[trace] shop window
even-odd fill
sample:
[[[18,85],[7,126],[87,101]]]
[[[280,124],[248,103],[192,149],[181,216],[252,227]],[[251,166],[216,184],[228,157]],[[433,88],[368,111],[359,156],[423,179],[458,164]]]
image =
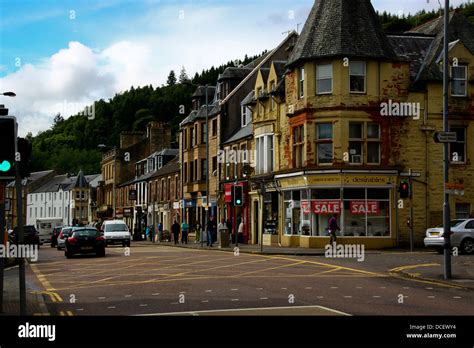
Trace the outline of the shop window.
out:
[[[457,143],[450,143],[451,152],[450,150],[451,156],[451,163],[466,163],[466,128],[462,127],[451,127],[451,131],[457,133]]]
[[[350,62],[350,93],[366,93],[366,62]]]
[[[456,219],[468,219],[470,216],[470,204],[462,203],[457,203],[455,208],[456,210]]]
[[[293,168],[299,168],[303,166],[304,152],[304,125],[300,125],[302,126],[294,127],[293,130]]]
[[[332,64],[324,64],[322,65],[317,65],[317,72],[316,74],[317,78],[316,82],[317,88],[317,93],[318,95],[325,94],[331,94],[332,92],[333,71],[333,67]]]
[[[333,127],[332,123],[325,123],[323,124],[319,124],[315,127],[317,127],[317,154],[318,164],[332,164],[333,160]]]
[[[364,141],[363,136],[363,123],[349,123],[349,162],[352,164],[362,164],[363,156],[363,145]]]
[[[460,66],[454,67],[454,65],[451,69],[452,78],[451,85],[451,96],[456,97],[467,97],[467,70],[468,72],[467,66]]]

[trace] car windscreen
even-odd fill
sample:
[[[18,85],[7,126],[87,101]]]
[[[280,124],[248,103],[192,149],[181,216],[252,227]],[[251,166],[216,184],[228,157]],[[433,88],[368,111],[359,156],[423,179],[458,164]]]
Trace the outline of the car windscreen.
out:
[[[105,225],[105,232],[127,232],[128,230],[128,229],[127,225],[123,224],[109,224]]]
[[[89,229],[91,230],[86,230],[74,231],[73,234],[74,237],[95,237],[99,236],[98,231],[94,229]]]

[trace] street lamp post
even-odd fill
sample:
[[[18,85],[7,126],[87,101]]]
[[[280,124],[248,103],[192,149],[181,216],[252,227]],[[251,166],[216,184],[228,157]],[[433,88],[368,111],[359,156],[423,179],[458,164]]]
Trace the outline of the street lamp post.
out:
[[[444,143],[444,203],[443,207],[444,243],[444,279],[449,279],[452,277],[451,262],[450,221],[450,213],[449,196],[447,192],[447,184],[449,181],[449,143]],[[444,132],[449,132],[449,85],[449,24],[449,0],[445,0],[444,27],[444,47],[443,70],[443,95],[444,99],[443,104],[443,128]]]

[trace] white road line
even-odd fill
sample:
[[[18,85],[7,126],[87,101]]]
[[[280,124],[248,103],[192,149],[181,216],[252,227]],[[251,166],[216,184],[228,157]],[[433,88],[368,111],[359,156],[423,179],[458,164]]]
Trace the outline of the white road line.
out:
[[[381,298],[381,296],[380,296],[379,296],[376,295],[371,297],[375,298]]]
[[[239,299],[231,299],[232,302],[239,301]]]
[[[159,293],[156,293],[152,294],[152,296],[157,296],[161,294]]]
[[[358,289],[363,289],[363,287],[355,287]]]
[[[78,308],[80,309],[76,309],[76,311],[84,311],[84,309],[82,308]]]
[[[433,299],[436,297],[434,296],[428,296],[428,298]]]
[[[386,287],[380,287],[380,289],[386,289]]]
[[[344,298],[352,298],[352,296],[344,296]]]
[[[201,303],[208,303],[210,301],[206,300],[202,300],[204,301],[201,301]]]
[[[106,297],[98,297],[99,301],[100,300],[106,299]]]
[[[317,298],[322,299],[325,297],[323,296],[317,296]]]
[[[238,291],[240,289],[231,289],[231,291]]]
[[[147,304],[141,304],[138,306],[142,307],[146,307],[149,305]]]
[[[201,313],[207,314],[210,313],[235,312],[246,311],[254,311],[257,313],[263,310],[270,310],[301,309],[316,308],[325,310],[334,313],[346,316],[351,316],[351,314],[346,313],[322,306],[314,305],[316,306],[298,306],[278,307],[256,308],[249,308],[231,309],[209,310],[198,311],[188,312],[179,312],[163,313],[143,314],[139,314],[134,316],[160,316],[179,315],[190,314],[194,315],[198,315]]]
[[[287,290],[287,288],[280,288],[283,290]]]
[[[263,290],[263,288],[257,288],[257,290]]]
[[[110,306],[108,307],[106,308],[108,309],[116,309],[116,306]]]
[[[338,287],[331,287],[331,289],[338,289]]]
[[[432,289],[434,288],[430,287],[425,288],[428,290],[434,290]]]
[[[268,297],[261,297],[260,300],[268,300]]]
[[[214,290],[205,290],[205,292],[212,292]]]
[[[410,289],[410,287],[403,287],[403,289]]]
[[[305,287],[305,289],[310,290],[313,288],[311,287]]]
[[[455,299],[460,299],[463,297],[457,296],[452,297]]]
[[[187,294],[185,293],[187,292],[183,291],[178,294]]]
[[[126,295],[123,297],[128,298],[132,297],[132,295]]]

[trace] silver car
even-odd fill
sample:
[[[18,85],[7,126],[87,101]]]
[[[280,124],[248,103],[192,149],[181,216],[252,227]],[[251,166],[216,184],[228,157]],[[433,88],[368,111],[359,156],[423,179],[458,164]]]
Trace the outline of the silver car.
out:
[[[455,220],[451,221],[451,246],[459,248],[460,251],[466,254],[474,254],[474,219],[463,219],[461,220]],[[444,230],[442,225],[439,225],[434,228],[427,229],[424,241],[424,246],[434,248],[440,253],[444,253]]]
[[[65,248],[65,240],[71,235],[73,228],[71,227],[64,227],[62,228],[57,240],[57,250],[60,250]]]

